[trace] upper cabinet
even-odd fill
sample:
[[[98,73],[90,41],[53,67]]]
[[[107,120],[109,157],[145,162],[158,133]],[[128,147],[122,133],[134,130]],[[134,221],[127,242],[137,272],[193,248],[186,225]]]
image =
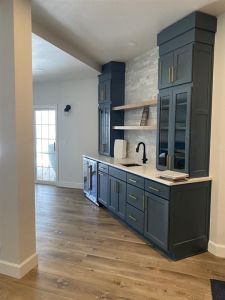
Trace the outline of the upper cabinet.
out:
[[[216,18],[199,12],[195,12],[167,28],[158,34],[158,41],[160,58],[159,59],[159,84],[158,111],[157,168],[161,170],[168,169],[188,173],[191,177],[207,176],[209,167],[210,139],[212,86],[213,60],[214,38],[216,27]]]
[[[161,89],[173,86],[187,83],[192,81],[192,71],[193,45],[189,44],[166,54],[162,55],[159,60],[159,89]]]
[[[125,74],[125,64],[120,62],[110,62],[102,66],[102,72],[99,76],[98,97],[99,106],[98,104],[99,128],[99,137],[98,141],[99,149],[99,154],[110,156],[114,156],[114,143],[115,139],[123,139],[124,136],[123,131],[117,131],[112,128],[117,125],[122,126],[124,125],[124,112],[122,111],[117,112],[113,111],[113,107],[121,105],[124,105]]]

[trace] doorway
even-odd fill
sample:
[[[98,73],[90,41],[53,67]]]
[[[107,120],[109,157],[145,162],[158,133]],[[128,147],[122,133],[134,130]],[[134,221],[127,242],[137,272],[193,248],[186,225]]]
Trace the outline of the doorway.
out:
[[[58,171],[57,138],[57,106],[34,106],[34,128],[35,150],[35,183],[49,184],[56,185],[58,181]]]

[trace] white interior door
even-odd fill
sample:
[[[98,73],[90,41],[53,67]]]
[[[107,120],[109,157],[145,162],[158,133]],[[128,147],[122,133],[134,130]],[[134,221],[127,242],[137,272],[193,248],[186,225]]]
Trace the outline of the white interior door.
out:
[[[56,184],[58,175],[58,168],[57,149],[56,130],[57,112],[56,107],[41,107],[35,106],[34,111],[34,124],[35,146],[35,174],[37,183],[52,184]]]

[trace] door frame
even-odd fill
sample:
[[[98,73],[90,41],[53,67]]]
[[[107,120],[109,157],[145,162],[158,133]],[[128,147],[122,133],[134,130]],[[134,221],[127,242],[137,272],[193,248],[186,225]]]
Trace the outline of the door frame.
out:
[[[58,105],[56,104],[52,105],[33,105],[33,129],[34,149],[34,170],[35,180],[35,184],[42,184],[58,186],[59,180],[59,160],[58,149],[59,151],[58,142]],[[56,181],[52,182],[53,181],[45,181],[37,180],[36,167],[36,123],[35,111],[38,110],[52,110],[50,109],[54,109],[56,113],[55,119],[56,121],[55,127],[56,133],[56,143],[55,147],[56,163]]]

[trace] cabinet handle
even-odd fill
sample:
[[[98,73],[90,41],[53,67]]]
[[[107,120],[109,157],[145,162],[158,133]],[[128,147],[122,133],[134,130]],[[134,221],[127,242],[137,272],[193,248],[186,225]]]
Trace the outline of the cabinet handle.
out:
[[[138,199],[134,196],[130,194],[128,194],[130,198],[135,199],[133,200],[137,200]]]
[[[138,181],[131,179],[128,180],[134,183],[136,183]]]
[[[97,173],[101,176],[103,176],[105,175],[101,172],[99,172]]]
[[[104,168],[103,167],[99,167],[100,170],[103,171],[104,171]]]
[[[174,67],[171,67],[171,81],[173,84],[174,80]]]
[[[149,189],[155,191],[155,192],[159,192],[159,190],[150,186],[149,185]]]
[[[171,83],[171,67],[169,67],[168,78],[168,82]]]
[[[131,215],[129,215],[129,218],[133,219],[132,220],[136,222],[138,220],[136,218]]]

